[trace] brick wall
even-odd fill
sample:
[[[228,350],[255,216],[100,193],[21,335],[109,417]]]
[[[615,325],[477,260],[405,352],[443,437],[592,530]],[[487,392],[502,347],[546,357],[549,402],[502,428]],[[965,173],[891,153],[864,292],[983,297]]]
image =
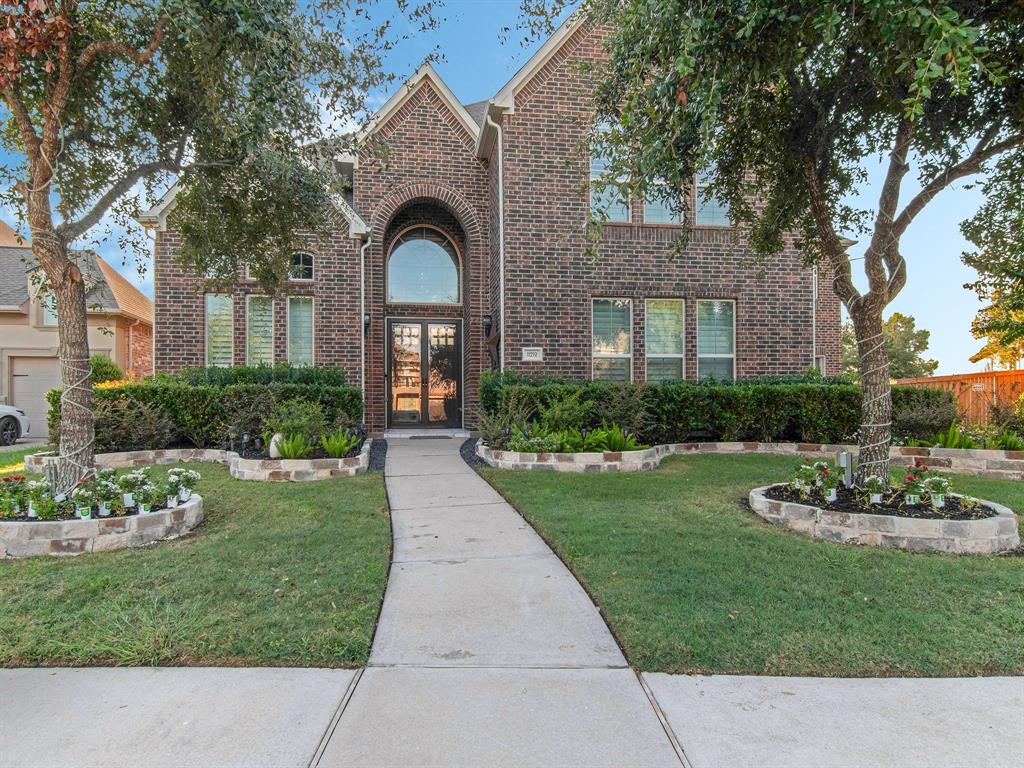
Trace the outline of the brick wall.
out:
[[[738,377],[801,372],[812,366],[813,276],[790,239],[780,258],[758,265],[747,256],[744,240],[728,228],[696,227],[684,252],[673,257],[673,244],[681,229],[671,225],[644,225],[642,201],[632,200],[630,223],[606,223],[594,258],[587,254],[589,161],[585,143],[593,111],[579,63],[603,56],[599,34],[585,27],[578,30],[547,65],[517,94],[515,114],[504,116],[506,220],[507,365],[514,368],[577,377],[590,377],[590,315],[592,297],[633,299],[633,379],[644,380],[644,299],[660,297],[686,299],[686,377],[696,377],[696,299],[727,298],[736,301],[736,364]],[[821,339],[829,346],[838,332],[826,291],[818,312]],[[544,363],[524,363],[521,359],[523,346],[544,347]],[[839,360],[828,353],[830,370]]]
[[[140,323],[136,325],[130,325],[126,332],[129,348],[128,360],[130,369],[135,376],[149,375],[153,373],[153,344],[152,325]]]

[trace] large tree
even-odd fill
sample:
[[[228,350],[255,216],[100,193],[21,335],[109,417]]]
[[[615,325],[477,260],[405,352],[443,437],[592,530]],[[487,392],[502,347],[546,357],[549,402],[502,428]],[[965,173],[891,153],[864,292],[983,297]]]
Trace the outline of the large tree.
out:
[[[629,191],[659,196],[671,203],[689,199],[696,171],[709,173],[708,192],[727,202],[743,233],[739,243],[761,259],[772,259],[793,232],[810,262],[823,262],[854,325],[863,395],[859,475],[887,476],[891,426],[890,374],[882,325],[883,310],[904,287],[908,272],[900,248],[901,237],[928,203],[954,182],[987,171],[989,183],[1017,193],[1024,160],[1024,4],[1016,0],[834,0],[711,2],[704,0],[583,0],[578,12],[607,29],[608,65],[596,67],[596,123],[609,125],[595,143],[608,159],[608,179],[628,179]],[[885,175],[874,211],[858,209],[847,201],[866,184],[865,162],[880,156],[885,160]],[[867,236],[863,262],[867,291],[857,288],[843,238]],[[547,21],[570,3],[559,0],[523,0],[534,20]],[[906,175],[913,167],[919,182],[918,190],[904,190]],[[995,208],[1009,203],[990,196]]]
[[[883,322],[882,330],[885,342],[885,350],[890,363],[890,377],[895,379],[933,376],[939,364],[937,360],[924,358],[929,346],[930,332],[925,329],[918,329],[914,317],[895,312]],[[848,322],[843,324],[841,336],[841,353],[842,373],[849,376],[855,380],[859,380],[859,358],[855,332],[852,324]]]
[[[105,219],[130,223],[157,188],[175,178],[180,188],[177,213],[184,235],[183,260],[198,273],[221,283],[231,282],[244,262],[269,290],[281,283],[298,232],[323,228],[332,178],[332,146],[324,140],[324,126],[350,124],[361,115],[365,95],[387,81],[380,62],[398,38],[387,21],[371,18],[363,0],[82,0],[0,0],[0,88],[5,156],[0,166],[4,200],[17,207],[27,224],[33,253],[56,305],[64,389],[56,490],[63,493],[92,468],[92,392],[89,382],[86,289],[72,245]],[[419,5],[397,0],[398,15],[406,15],[402,36],[434,24],[429,1]]]

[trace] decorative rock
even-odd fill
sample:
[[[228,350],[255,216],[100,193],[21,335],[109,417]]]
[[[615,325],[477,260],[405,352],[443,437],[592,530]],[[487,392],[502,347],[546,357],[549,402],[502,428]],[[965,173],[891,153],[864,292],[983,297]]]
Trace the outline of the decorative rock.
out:
[[[813,537],[840,543],[887,546],[911,551],[965,554],[987,554],[1015,549],[1020,543],[1017,519],[1013,512],[1004,506],[988,501],[981,502],[997,511],[995,516],[977,520],[950,520],[911,518],[860,513],[843,513],[824,510],[810,505],[791,502],[780,503],[767,497],[766,492],[771,486],[753,489],[748,496],[753,511],[770,523],[781,525]]]

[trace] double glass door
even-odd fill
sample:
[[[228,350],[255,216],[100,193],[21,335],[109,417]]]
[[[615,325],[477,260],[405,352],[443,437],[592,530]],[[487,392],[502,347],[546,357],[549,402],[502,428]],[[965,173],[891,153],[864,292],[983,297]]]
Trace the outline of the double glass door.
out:
[[[389,427],[461,427],[461,349],[458,323],[449,321],[417,321],[391,320],[388,326],[388,337],[390,348],[390,365],[388,379]]]

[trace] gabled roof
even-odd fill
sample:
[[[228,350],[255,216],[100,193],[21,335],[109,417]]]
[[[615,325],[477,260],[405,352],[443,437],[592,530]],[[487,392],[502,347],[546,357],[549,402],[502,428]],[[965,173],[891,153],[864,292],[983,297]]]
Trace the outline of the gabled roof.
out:
[[[457,118],[472,138],[476,141],[480,127],[464,106],[459,101],[430,63],[426,61],[385,103],[371,118],[357,138],[359,144],[384,125],[424,84],[429,82],[444,104]]]
[[[120,313],[149,324],[153,323],[153,302],[140,291],[98,254],[94,254],[95,262],[100,271]]]
[[[179,189],[178,184],[174,184],[161,198],[154,206],[139,216],[138,221],[146,227],[165,228],[167,215],[173,210],[173,205]],[[328,197],[335,208],[349,222],[350,234],[352,237],[365,235],[370,231],[369,227],[340,193],[329,191]]]
[[[586,18],[584,14],[579,12],[573,12],[555,31],[535,53],[513,76],[498,92],[491,101],[498,107],[514,112],[515,105],[514,101],[516,93],[542,69],[583,22]]]

